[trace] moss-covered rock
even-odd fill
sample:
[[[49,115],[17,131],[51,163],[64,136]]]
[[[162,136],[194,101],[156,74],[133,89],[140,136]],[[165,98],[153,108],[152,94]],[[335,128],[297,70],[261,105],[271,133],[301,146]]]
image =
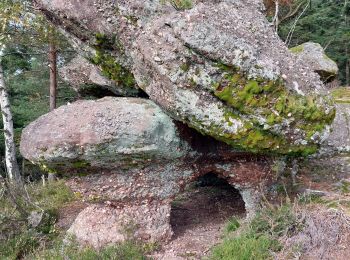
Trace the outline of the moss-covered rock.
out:
[[[73,89],[77,92],[82,96],[91,96],[100,98],[107,95],[136,96],[141,91],[134,86],[133,84],[130,88],[130,83],[125,84],[122,82],[115,81],[101,74],[101,70],[82,56],[78,55],[63,67],[59,68],[59,73],[62,79],[63,79],[71,85]]]
[[[110,38],[104,34],[98,33],[97,32],[94,46],[93,46],[96,52],[95,56],[90,59],[91,62],[96,65],[99,66],[104,76],[115,82],[119,85],[131,88],[135,88],[136,83],[132,73],[128,69],[117,62],[115,57],[112,56],[111,51],[117,48],[120,52],[124,51],[122,45],[115,36]]]
[[[230,135],[224,136],[223,140],[230,144],[249,148],[258,152],[264,151],[269,152],[276,152],[284,154],[297,154],[306,155],[313,153],[317,150],[317,146],[303,144],[292,146],[283,134],[273,130],[285,121],[287,121],[303,135],[303,140],[311,142],[331,124],[335,116],[335,109],[328,110],[319,102],[322,97],[315,95],[306,96],[289,91],[285,86],[283,79],[272,80],[256,79],[247,79],[249,77],[236,68],[219,64],[223,73],[220,80],[213,84],[214,91],[214,95],[225,102],[237,111],[236,113],[227,113],[225,119],[228,123],[232,118],[236,119],[240,115],[255,115],[251,119],[250,123],[245,124],[245,128],[235,135]],[[331,106],[332,102],[330,98],[328,101]]]
[[[55,0],[48,4],[44,1],[40,1],[42,9],[51,14],[56,14],[54,23],[65,24],[68,17],[77,21],[83,33],[78,32],[73,28],[65,28],[69,33],[94,49],[95,55],[90,57],[92,62],[100,67],[105,75],[119,84],[123,84],[128,87],[138,86],[156,103],[174,119],[182,122],[202,133],[231,145],[236,149],[256,153],[293,154],[304,155],[314,152],[329,132],[329,126],[334,116],[333,104],[319,76],[308,68],[308,62],[301,62],[296,55],[291,53],[285,45],[278,37],[261,11],[262,1],[258,0],[216,1],[172,1],[173,7],[169,2],[148,0],[142,1],[117,1],[112,4],[103,2],[95,3],[90,1],[79,3],[85,12],[77,12],[74,8],[77,4],[77,0],[69,0],[69,4],[64,4],[59,0]],[[296,53],[303,53],[307,49],[305,45],[292,50]],[[91,35],[86,39],[79,35]]]

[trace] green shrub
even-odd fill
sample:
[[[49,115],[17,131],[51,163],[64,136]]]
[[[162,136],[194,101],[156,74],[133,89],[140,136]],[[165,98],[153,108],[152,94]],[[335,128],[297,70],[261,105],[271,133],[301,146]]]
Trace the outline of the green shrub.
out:
[[[51,239],[56,239],[59,234],[55,228],[57,217],[58,209],[68,202],[74,200],[74,193],[65,185],[63,181],[58,181],[44,186],[37,184],[25,185],[28,192],[29,201],[22,189],[17,191],[11,187],[13,193],[16,194],[17,202],[28,214],[33,211],[44,211],[42,219],[39,225],[34,228],[30,227],[26,218],[19,214],[16,207],[9,199],[7,193],[0,197],[0,205],[1,209],[0,214],[0,259],[21,259],[26,255],[34,252],[37,248],[43,244],[50,244]]]
[[[45,187],[39,184],[31,185],[28,189],[29,193],[33,199],[42,209],[47,210],[53,211],[58,209],[66,203],[71,202],[74,198],[74,194],[65,184],[63,180],[59,180],[48,184]]]
[[[290,235],[297,230],[298,230],[301,225],[298,221],[296,213],[293,204],[286,202],[288,203],[278,206],[276,206],[269,204],[251,221],[250,225],[250,229],[254,234],[263,235],[268,235],[276,239],[286,235]]]
[[[33,232],[28,231],[24,231],[24,232],[11,238],[7,240],[3,241],[0,240],[0,259],[21,259],[27,254],[34,251],[39,245],[39,240],[37,235]]]

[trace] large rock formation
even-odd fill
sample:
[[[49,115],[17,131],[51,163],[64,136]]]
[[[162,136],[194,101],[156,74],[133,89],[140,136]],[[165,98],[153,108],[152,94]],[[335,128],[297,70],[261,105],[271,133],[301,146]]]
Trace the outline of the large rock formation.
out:
[[[105,204],[92,205],[80,213],[70,230],[81,242],[99,246],[124,239],[130,232],[138,238],[161,241],[170,239],[171,231],[169,223],[170,201],[190,183],[203,174],[213,172],[241,191],[248,213],[253,212],[259,197],[259,187],[264,187],[273,177],[273,160],[266,155],[307,155],[315,152],[329,132],[329,127],[335,115],[335,110],[318,75],[308,69],[284,46],[261,12],[262,4],[259,0],[224,0],[220,1],[198,0],[186,5],[179,1],[146,0],[142,1],[46,0],[36,0],[39,9],[70,38],[75,47],[117,85],[127,88],[139,88],[146,92],[152,101],[132,98],[107,98],[97,101],[86,101],[65,106],[38,119],[24,130],[21,143],[21,151],[24,157],[52,171],[64,172],[71,177],[68,184],[88,200],[96,200]]]
[[[298,56],[301,62],[306,64],[314,71],[319,74],[322,80],[326,82],[332,81],[337,75],[339,70],[337,64],[331,59],[326,55],[325,51],[321,45],[317,43],[311,42],[307,42],[290,49],[291,52]]]
[[[70,177],[69,186],[87,201],[101,203],[91,205],[80,213],[70,230],[81,243],[88,243],[97,247],[125,239],[130,232],[137,238],[155,241],[167,241],[172,233],[169,221],[171,208],[170,203],[178,193],[198,177],[208,173],[215,173],[240,191],[245,202],[248,214],[253,213],[263,188],[273,177],[271,166],[272,160],[264,157],[257,157],[234,151],[226,145],[194,133],[183,125],[174,123],[170,117],[161,111],[159,107],[149,100],[134,98],[109,98],[93,101],[81,101],[61,107],[41,117],[24,129],[21,141],[21,152],[24,157],[50,171],[62,173]]]
[[[146,92],[150,98],[175,119],[183,122],[200,132],[237,148],[252,152],[290,154],[308,154],[314,152],[327,133],[335,112],[319,78],[315,73],[307,69],[286,47],[278,37],[258,8],[260,1],[193,1],[193,5],[186,6],[187,10],[171,1],[100,1],[88,0],[84,1],[38,0],[38,5],[41,10],[52,22],[61,27],[75,44],[116,83],[129,87],[137,86]]]

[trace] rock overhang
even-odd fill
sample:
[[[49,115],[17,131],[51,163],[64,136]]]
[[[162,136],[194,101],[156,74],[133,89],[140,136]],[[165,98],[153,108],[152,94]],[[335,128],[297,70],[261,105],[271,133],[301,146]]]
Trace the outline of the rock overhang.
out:
[[[38,1],[45,10],[58,14],[54,21],[64,24],[66,15],[74,17],[81,30],[89,34],[88,48],[95,48],[95,53],[89,58],[119,84],[124,80],[126,85],[135,84],[146,92],[149,96],[155,102],[173,118],[182,122],[204,134],[225,142],[236,148],[255,153],[264,153],[306,155],[313,153],[328,133],[335,112],[331,99],[317,75],[296,59],[274,32],[261,11],[261,1],[221,1],[213,3],[196,1],[190,10],[175,10],[170,4],[146,1],[142,3],[127,3],[123,1],[107,4],[84,3],[92,10],[80,14],[72,12],[75,0],[63,5],[58,0],[50,6],[44,1]],[[260,93],[249,86],[253,80],[262,89],[268,84],[278,85],[277,92],[273,97],[263,89]],[[245,81],[240,84],[229,83],[237,73]],[[67,26],[66,31],[77,38],[74,28]],[[102,31],[95,24],[104,24],[108,19],[108,24]],[[94,7],[99,12],[105,13],[102,17],[97,17],[93,11]],[[234,69],[230,72],[222,70],[223,66]],[[281,109],[280,103],[285,99],[287,105]],[[112,15],[110,11],[114,8],[117,12]],[[101,20],[94,24],[87,21]],[[266,107],[259,107],[263,102]],[[242,105],[249,109],[241,109]]]

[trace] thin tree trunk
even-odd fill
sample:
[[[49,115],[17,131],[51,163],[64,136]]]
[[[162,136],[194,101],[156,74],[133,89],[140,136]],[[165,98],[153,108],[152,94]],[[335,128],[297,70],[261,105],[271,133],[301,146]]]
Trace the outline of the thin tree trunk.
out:
[[[346,40],[345,42],[345,57],[347,57],[345,67],[345,82],[346,86],[350,86],[350,69],[349,44]],[[343,11],[344,19],[345,26],[349,27],[349,21],[347,13],[347,10],[346,12],[348,5],[348,0],[345,0],[344,3],[344,7]]]
[[[347,59],[346,64],[346,86],[350,86],[350,59]]]
[[[9,98],[8,91],[5,84],[3,69],[1,63],[1,57],[0,59],[0,103],[3,122],[4,127],[5,147],[5,159],[8,178],[12,181],[20,182],[20,174],[19,167],[17,162],[16,153],[16,148],[14,140],[14,134],[13,121],[12,114],[10,108],[10,102]]]
[[[275,0],[275,15],[273,21],[273,22],[275,29],[276,33],[278,33],[279,21],[279,0]]]
[[[50,111],[54,110],[56,107],[56,102],[57,82],[57,52],[56,47],[54,43],[50,43],[49,48],[49,58],[50,78]]]
[[[50,78],[50,88],[49,86],[50,92],[50,111],[54,110],[56,108],[56,104],[57,84],[57,50],[55,44],[51,42],[49,45],[49,58]],[[55,181],[56,177],[57,176],[53,173],[48,173],[48,181],[51,182]]]

